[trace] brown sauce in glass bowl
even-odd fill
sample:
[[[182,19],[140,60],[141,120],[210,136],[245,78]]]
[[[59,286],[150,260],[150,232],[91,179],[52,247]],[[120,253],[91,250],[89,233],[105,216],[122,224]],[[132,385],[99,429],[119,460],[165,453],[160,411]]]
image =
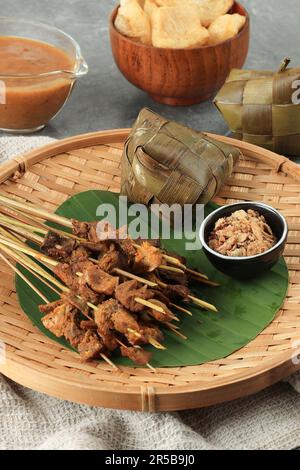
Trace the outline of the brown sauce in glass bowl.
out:
[[[68,76],[63,71],[73,72],[75,65],[75,59],[62,50],[45,42],[14,36],[0,36],[0,128],[12,130],[29,130],[41,127],[57,114],[67,99],[74,83],[72,75]],[[42,77],[38,75],[62,71],[63,72]]]

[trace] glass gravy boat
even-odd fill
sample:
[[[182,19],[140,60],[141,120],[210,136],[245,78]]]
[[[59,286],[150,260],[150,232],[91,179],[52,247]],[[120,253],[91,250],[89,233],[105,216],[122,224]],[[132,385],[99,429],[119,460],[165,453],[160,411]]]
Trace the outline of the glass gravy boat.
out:
[[[0,39],[21,38],[42,42],[46,46],[53,46],[68,56],[70,64],[66,70],[54,70],[44,73],[25,73],[5,74],[5,70],[0,70],[0,130],[13,133],[31,133],[40,130],[52,119],[56,116],[66,103],[72,91],[77,79],[82,77],[88,73],[88,66],[82,55],[80,47],[72,37],[57,28],[40,23],[9,18],[0,17]]]

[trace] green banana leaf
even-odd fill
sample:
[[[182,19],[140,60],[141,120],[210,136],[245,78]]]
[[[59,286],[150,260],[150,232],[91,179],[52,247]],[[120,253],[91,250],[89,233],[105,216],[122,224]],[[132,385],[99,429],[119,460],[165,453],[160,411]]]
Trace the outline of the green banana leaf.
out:
[[[213,279],[221,282],[221,287],[208,287],[198,284],[193,287],[196,296],[216,305],[218,313],[206,312],[192,305],[188,307],[193,313],[192,317],[176,312],[181,319],[180,326],[182,333],[187,336],[187,340],[181,339],[169,331],[165,331],[165,342],[166,350],[162,351],[146,346],[154,353],[150,363],[156,367],[167,367],[196,365],[223,358],[246,345],[258,335],[274,318],[284,301],[288,286],[288,271],[283,257],[271,271],[254,280],[240,281],[230,278],[219,272],[211,265],[201,250],[185,252],[184,247],[185,240],[173,240],[162,240],[162,245],[169,251],[178,253],[186,257],[188,265],[192,268],[197,268]],[[92,221],[97,219],[96,210],[99,204],[108,203],[113,204],[117,209],[119,202],[119,195],[103,191],[88,191],[74,196],[67,200],[56,212],[61,215],[85,221]],[[70,345],[64,340],[58,339],[43,327],[38,305],[43,303],[39,297],[20,277],[16,275],[16,289],[21,307],[25,313],[31,320],[46,336],[71,349]],[[23,268],[19,267],[35,286],[51,301],[57,299],[56,295]],[[120,357],[116,352],[112,358],[116,364],[132,365],[131,361]],[[206,208],[206,214],[213,210],[216,206],[210,203]]]

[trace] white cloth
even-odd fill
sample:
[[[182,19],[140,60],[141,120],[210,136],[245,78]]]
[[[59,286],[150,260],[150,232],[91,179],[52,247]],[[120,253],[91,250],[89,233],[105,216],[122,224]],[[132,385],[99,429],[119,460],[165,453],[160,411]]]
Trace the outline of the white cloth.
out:
[[[300,446],[300,393],[300,374],[290,377],[287,383],[280,383],[256,395],[225,404],[198,410],[175,413],[161,413],[154,415],[144,413],[109,410],[79,405],[49,397],[22,387],[0,375],[0,449],[36,449],[129,450],[149,449],[155,450],[238,449],[290,449]],[[17,154],[52,141],[46,137],[0,137],[0,157],[1,163]]]

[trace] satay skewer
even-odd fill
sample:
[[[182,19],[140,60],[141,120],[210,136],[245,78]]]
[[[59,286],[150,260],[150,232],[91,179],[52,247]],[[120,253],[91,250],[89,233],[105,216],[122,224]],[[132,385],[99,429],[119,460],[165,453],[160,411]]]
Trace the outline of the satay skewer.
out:
[[[126,346],[122,341],[117,338],[116,337],[116,342],[121,346],[124,348],[133,347],[136,349],[141,349],[141,347],[137,345],[131,346]],[[146,366],[151,370],[156,373],[157,372],[155,368],[149,363],[147,363]]]
[[[17,268],[0,252],[0,257],[17,275],[21,277],[26,284],[36,293],[40,296],[39,297],[47,304],[51,302],[45,297],[43,293],[39,291],[23,273]],[[117,370],[119,370],[119,369],[105,354],[101,353],[100,354],[103,360],[104,360],[112,367]]]
[[[1,203],[17,210],[19,209],[23,210],[28,213],[37,217],[42,218],[49,221],[55,222],[65,227],[73,229],[73,225],[71,220],[65,217],[57,215],[58,214],[48,213],[44,208],[37,208],[33,205],[28,203],[21,202],[14,199],[9,198],[5,195],[0,195],[0,203]],[[188,268],[176,258],[163,253],[163,258],[167,261],[176,266],[179,271],[175,271],[171,266],[166,265],[162,265],[158,268],[171,271],[179,273],[186,272],[196,277],[201,281],[201,279],[208,280],[208,277],[202,273]],[[49,230],[52,230],[62,236],[65,236],[83,242],[87,241],[67,232],[54,228]],[[46,225],[41,222],[38,222],[40,226],[45,227],[43,228],[48,229]],[[137,244],[133,245],[138,248],[140,246]]]
[[[19,275],[30,288],[39,295],[42,300],[47,304],[51,302],[44,296],[45,295],[34,286],[24,274],[20,271],[0,252],[0,257],[15,273]],[[100,356],[110,365],[117,370],[121,370],[104,354],[100,352]],[[167,349],[154,339],[150,338],[149,343],[156,347],[159,349]],[[11,250],[7,249],[8,255],[20,263],[20,259],[12,252],[11,254]],[[36,276],[40,278],[38,275],[27,266],[23,263],[22,264],[27,270],[31,272]],[[141,338],[141,335],[133,330],[128,328],[128,332],[130,332],[139,335]],[[150,369],[155,370],[149,363],[146,364]],[[0,245],[1,251],[7,248],[5,247]],[[55,294],[57,292],[53,287],[49,285],[50,288],[54,290]],[[91,304],[89,305],[95,309],[97,309],[97,307]]]
[[[58,281],[56,283],[56,279],[50,275],[36,264],[31,262],[30,258],[28,258],[27,263],[32,266],[44,277],[45,277],[49,280],[54,284],[58,284],[63,292],[69,293],[69,289]],[[149,337],[148,340],[149,343],[158,349],[164,349],[166,348],[153,338]],[[21,264],[26,267],[25,260],[24,262],[24,257],[21,257],[15,254],[15,259]],[[0,235],[0,248],[4,243],[4,248],[6,248],[6,245],[11,246],[5,240],[5,243],[3,239]],[[92,310],[97,311],[98,307],[88,301],[87,304]],[[131,333],[141,336],[139,333],[132,330]],[[16,243],[13,245],[17,246],[22,247]],[[80,299],[80,296],[77,297]],[[87,318],[91,319],[90,317]]]
[[[197,298],[197,297],[190,295],[189,298],[194,303],[202,308],[216,312],[218,311],[215,306],[209,303]],[[31,254],[32,256],[36,255],[36,258],[42,261],[48,258],[48,261],[46,260],[50,265],[55,266],[57,262],[50,258],[42,254],[30,249],[31,253],[29,251],[25,253],[27,254]],[[182,273],[184,273],[184,271],[178,268],[173,267],[169,266],[169,267],[162,265],[161,264],[160,269],[164,269],[169,268],[168,270],[181,274]],[[206,279],[202,280],[205,282],[213,282]],[[161,283],[161,285],[167,286],[167,284]],[[0,199],[1,201],[1,197],[0,195]],[[36,238],[37,242],[38,238]]]

